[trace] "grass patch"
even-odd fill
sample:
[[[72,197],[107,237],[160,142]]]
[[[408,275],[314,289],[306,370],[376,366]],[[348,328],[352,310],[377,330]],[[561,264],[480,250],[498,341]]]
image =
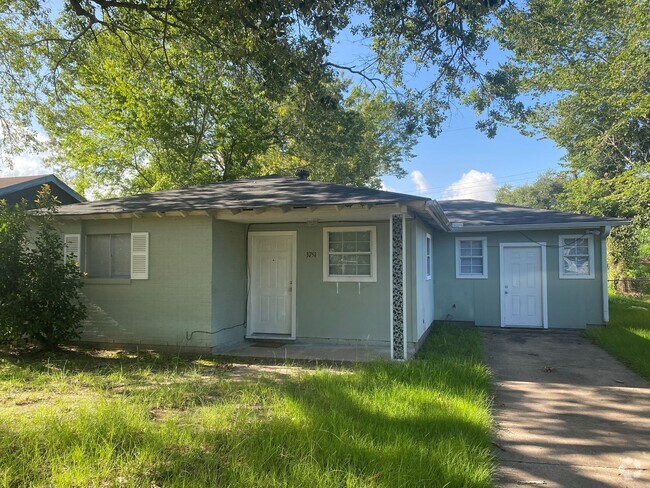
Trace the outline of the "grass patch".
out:
[[[607,327],[587,329],[585,335],[640,375],[650,381],[650,298],[636,298],[620,294],[610,293],[610,321]]]
[[[490,376],[482,361],[480,338],[475,330],[445,327],[434,330],[417,359],[403,364],[380,362],[346,367],[306,368],[278,366],[282,375],[269,366],[260,371],[252,366],[150,355],[98,355],[90,351],[24,356],[0,354],[0,486],[210,486],[409,487],[413,486],[490,487],[493,463],[490,447]]]

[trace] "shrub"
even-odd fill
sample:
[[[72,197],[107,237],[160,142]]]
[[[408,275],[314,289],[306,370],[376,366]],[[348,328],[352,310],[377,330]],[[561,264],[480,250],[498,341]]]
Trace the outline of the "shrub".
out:
[[[82,274],[78,264],[72,259],[63,259],[63,242],[54,222],[57,201],[51,194],[48,186],[44,184],[37,201],[39,209],[34,213],[28,213],[23,205],[8,207],[5,203],[0,204],[0,253],[4,254],[0,259],[1,273],[9,278],[0,288],[0,330],[3,338],[10,341],[22,338],[38,342],[49,349],[64,341],[77,337],[81,322],[85,317],[85,307],[81,301]],[[28,239],[30,230],[35,233],[33,239]],[[4,249],[9,253],[5,257]]]
[[[18,335],[17,326],[17,317],[16,312],[20,306],[19,284],[25,268],[24,260],[25,256],[24,250],[26,245],[27,217],[25,205],[10,206],[0,199],[0,340],[6,341]]]

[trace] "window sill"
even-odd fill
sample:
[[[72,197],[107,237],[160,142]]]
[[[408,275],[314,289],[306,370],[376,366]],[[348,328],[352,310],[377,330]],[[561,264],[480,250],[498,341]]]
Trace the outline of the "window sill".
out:
[[[560,274],[559,279],[568,280],[576,280],[595,279],[595,277],[592,273],[592,275],[561,275]]]
[[[378,282],[376,277],[361,276],[355,277],[357,276],[347,276],[328,276],[323,279],[324,282],[336,282],[340,283],[347,282],[359,283]]]
[[[86,284],[91,285],[127,285],[131,284],[131,279],[121,278],[86,278],[82,281]]]
[[[486,275],[457,275],[456,278],[459,279],[488,279],[488,276]]]

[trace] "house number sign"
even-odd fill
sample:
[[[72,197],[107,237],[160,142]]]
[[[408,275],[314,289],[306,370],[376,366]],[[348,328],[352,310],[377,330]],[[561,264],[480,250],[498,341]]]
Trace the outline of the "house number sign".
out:
[[[317,253],[314,251],[307,251],[306,254],[306,258],[308,259],[312,258],[316,258],[317,257]]]

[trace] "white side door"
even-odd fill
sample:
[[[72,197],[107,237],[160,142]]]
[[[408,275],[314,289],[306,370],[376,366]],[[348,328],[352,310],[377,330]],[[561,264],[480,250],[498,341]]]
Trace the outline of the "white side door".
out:
[[[295,298],[294,288],[295,274],[295,233],[261,232],[249,234],[250,289],[249,296],[248,335],[259,334],[273,334],[285,336],[294,336],[293,323],[293,314]]]
[[[543,278],[542,274],[543,266],[542,246],[523,246],[509,245],[502,247],[501,261],[502,326],[537,327],[544,327],[544,307]]]

